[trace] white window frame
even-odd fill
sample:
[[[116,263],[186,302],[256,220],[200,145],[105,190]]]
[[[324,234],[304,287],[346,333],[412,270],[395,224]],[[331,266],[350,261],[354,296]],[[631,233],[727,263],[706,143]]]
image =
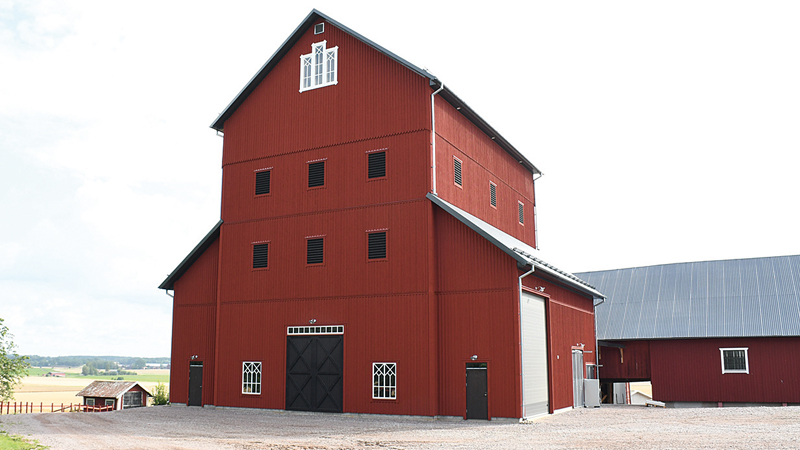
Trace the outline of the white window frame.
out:
[[[113,399],[105,399],[105,403],[104,401],[106,407],[111,406],[113,407],[115,402],[115,400]]]
[[[322,41],[311,45],[312,49],[311,53],[305,54],[300,56],[300,92],[338,84],[338,47],[326,48],[327,41]]]
[[[380,362],[372,364],[373,379],[372,392],[372,398],[378,400],[397,400],[397,377],[396,362]]]
[[[86,398],[85,401],[85,405],[88,406],[95,406],[95,398]]]
[[[242,394],[251,395],[261,395],[262,366],[262,362],[258,361],[244,361],[242,364]]]
[[[745,347],[737,347],[735,348],[719,348],[721,361],[722,374],[731,373],[740,373],[749,374],[749,354],[748,352],[749,348]],[[744,351],[745,366],[745,370],[739,369],[726,369],[725,366],[725,356],[724,358],[725,351]]]

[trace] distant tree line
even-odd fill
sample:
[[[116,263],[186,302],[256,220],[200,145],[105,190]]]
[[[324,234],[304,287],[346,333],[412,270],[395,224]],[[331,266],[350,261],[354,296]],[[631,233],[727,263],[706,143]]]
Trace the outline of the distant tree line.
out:
[[[144,357],[104,356],[63,356],[53,357],[33,355],[28,355],[28,361],[32,367],[79,367],[91,363],[98,370],[116,370],[120,365],[124,366],[128,366],[134,369],[141,369],[145,368],[146,364],[170,364],[170,357]]]

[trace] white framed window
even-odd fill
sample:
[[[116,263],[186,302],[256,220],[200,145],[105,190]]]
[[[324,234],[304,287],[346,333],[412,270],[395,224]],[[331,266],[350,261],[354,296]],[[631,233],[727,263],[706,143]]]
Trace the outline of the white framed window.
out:
[[[396,399],[396,363],[373,363],[373,399]]]
[[[105,399],[105,407],[112,406],[113,408],[115,400],[113,399]]]
[[[722,374],[731,373],[742,373],[749,374],[749,368],[748,347],[740,347],[738,348],[719,348],[720,352],[722,368]]]
[[[243,362],[242,377],[242,394],[252,394],[256,395],[261,394],[261,380],[262,362]]]
[[[93,398],[86,398],[85,403],[88,406],[95,406],[95,399]]]
[[[338,47],[326,48],[326,40],[321,42],[312,44],[312,51],[308,54],[301,55],[300,60],[300,92],[327,86],[338,84],[337,74],[338,70]]]

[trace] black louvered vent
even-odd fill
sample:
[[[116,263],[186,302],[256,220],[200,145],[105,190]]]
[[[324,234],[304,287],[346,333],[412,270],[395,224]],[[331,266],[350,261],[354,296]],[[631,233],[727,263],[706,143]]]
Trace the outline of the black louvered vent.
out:
[[[368,233],[368,259],[385,259],[387,254],[386,239],[386,231],[382,232]]]
[[[497,206],[496,189],[496,185],[490,183],[490,199],[491,205],[495,207]]]
[[[386,166],[385,162],[386,154],[385,152],[377,152],[368,154],[368,179],[381,178],[386,176]]]
[[[463,186],[462,183],[462,164],[460,160],[454,158],[454,178],[455,184],[459,186]]]
[[[518,208],[519,222],[520,224],[524,224],[524,206],[522,203],[518,203]]]
[[[255,195],[261,195],[270,193],[270,189],[271,171],[267,170],[265,171],[261,171],[256,173],[256,180]]]
[[[253,268],[268,268],[268,259],[269,243],[264,243],[262,244],[254,244],[253,249]]]
[[[308,166],[308,186],[309,188],[313,187],[324,186],[325,182],[325,161],[319,161],[321,162],[310,163]]]
[[[324,260],[323,261],[324,249],[324,238],[317,238],[313,239],[307,239],[307,265],[318,264],[322,264]]]

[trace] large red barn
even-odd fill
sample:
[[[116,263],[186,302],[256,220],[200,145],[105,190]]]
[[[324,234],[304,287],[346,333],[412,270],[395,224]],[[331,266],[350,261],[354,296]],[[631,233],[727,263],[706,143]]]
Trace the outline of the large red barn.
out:
[[[665,402],[669,406],[717,406],[751,404],[800,404],[800,278],[800,256],[788,256],[681,263],[582,273],[581,277],[595,284],[608,295],[607,301],[597,308],[597,331],[600,359],[599,377],[610,395],[610,383],[651,381],[653,400]]]
[[[483,418],[523,418],[580,405],[586,366],[595,364],[594,303],[603,296],[589,284],[542,261],[537,255],[534,180],[542,173],[436,77],[402,59],[314,9],[211,126],[224,134],[221,220],[159,287],[174,291],[171,403],[294,410]]]

